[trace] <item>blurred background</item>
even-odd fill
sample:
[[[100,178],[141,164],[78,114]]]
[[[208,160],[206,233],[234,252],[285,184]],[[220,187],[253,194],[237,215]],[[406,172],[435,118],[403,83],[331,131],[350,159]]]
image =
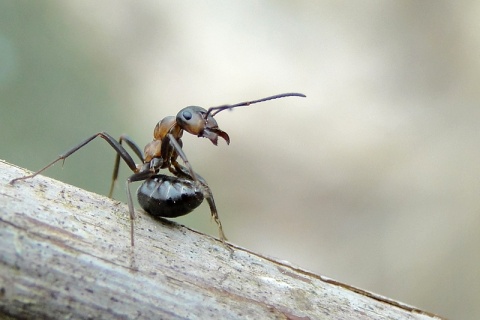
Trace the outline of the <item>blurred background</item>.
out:
[[[256,252],[282,259],[304,268],[450,318],[477,319],[480,315],[480,128],[480,58],[480,2],[418,1],[387,2],[383,1],[226,1],[2,1],[0,10],[0,158],[35,171],[94,132],[106,131],[115,137],[127,132],[142,147],[151,140],[156,122],[188,105],[212,106],[249,100],[286,92],[303,92],[308,98],[286,98],[218,114],[218,125],[232,137],[229,147],[222,140],[216,148],[209,140],[188,136],[184,137],[184,149],[195,170],[207,179],[213,191],[226,234],[231,242]],[[115,152],[100,138],[67,160],[63,170],[59,164],[45,173],[49,176],[103,195],[108,192]],[[193,213],[176,221],[216,237],[217,230],[205,203]],[[116,189],[115,198],[125,200],[122,184]],[[122,180],[129,176],[128,167],[122,166]]]

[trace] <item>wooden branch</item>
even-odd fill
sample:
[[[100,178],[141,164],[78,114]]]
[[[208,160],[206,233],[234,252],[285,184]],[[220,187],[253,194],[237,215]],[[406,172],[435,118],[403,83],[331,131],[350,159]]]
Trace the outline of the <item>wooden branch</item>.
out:
[[[84,319],[177,319],[181,318],[214,319],[439,319],[435,315],[306,271],[292,265],[259,255],[233,245],[227,247],[217,240],[174,223],[155,220],[139,211],[135,225],[136,247],[131,247],[127,205],[42,176],[10,185],[10,180],[27,174],[24,170],[0,161],[0,318],[57,319],[61,318]]]

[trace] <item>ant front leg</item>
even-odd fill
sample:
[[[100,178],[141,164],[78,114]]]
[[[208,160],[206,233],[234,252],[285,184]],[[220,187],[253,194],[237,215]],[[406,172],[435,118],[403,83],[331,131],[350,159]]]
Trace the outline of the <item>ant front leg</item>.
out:
[[[218,227],[220,240],[225,243],[227,239],[223,231],[223,229],[214,200],[213,195],[207,183],[203,178],[196,174],[188,160],[180,145],[172,134],[168,134],[167,136],[178,155],[181,157],[186,166],[186,168],[180,165],[174,160],[174,165],[177,173],[181,172],[182,174],[177,175],[186,175],[191,177],[200,187],[209,205],[212,217],[216,223]]]
[[[224,242],[228,240],[225,235],[223,231],[222,225],[218,214],[214,200],[213,195],[209,187],[206,183],[207,182],[200,182],[203,188],[202,189],[205,197],[209,205],[212,217],[218,226],[219,236],[221,241]]]

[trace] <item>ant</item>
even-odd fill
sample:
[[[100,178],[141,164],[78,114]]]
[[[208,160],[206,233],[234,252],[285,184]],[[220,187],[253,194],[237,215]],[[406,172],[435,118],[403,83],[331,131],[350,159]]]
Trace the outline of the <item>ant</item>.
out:
[[[105,132],[96,133],[69,150],[41,169],[31,174],[11,180],[9,184],[13,184],[17,181],[32,178],[41,173],[59,161],[65,159],[98,137],[104,139],[116,152],[113,174],[109,194],[111,199],[118,175],[120,156],[134,173],[127,179],[126,184],[127,200],[131,223],[131,245],[134,246],[134,223],[135,215],[130,184],[137,181],[144,181],[137,191],[137,198],[141,207],[152,216],[172,218],[188,214],[196,208],[206,199],[210,208],[212,218],[217,224],[221,241],[225,243],[226,239],[217,211],[212,193],[205,179],[194,171],[182,148],[183,144],[181,139],[184,131],[196,136],[207,138],[216,146],[218,142],[218,137],[223,138],[229,145],[230,139],[227,133],[219,129],[214,116],[222,111],[275,99],[294,96],[301,97],[306,97],[303,93],[284,93],[256,100],[242,102],[235,104],[212,107],[207,110],[198,106],[189,106],[179,111],[176,116],[167,116],[157,123],[153,133],[154,139],[146,145],[143,152],[134,141],[124,134],[117,140]],[[127,152],[122,144],[123,142],[130,147],[135,154],[141,160],[141,164],[136,164],[131,155]],[[159,174],[160,169],[167,169],[173,176]],[[185,167],[177,162],[179,156],[185,165]]]

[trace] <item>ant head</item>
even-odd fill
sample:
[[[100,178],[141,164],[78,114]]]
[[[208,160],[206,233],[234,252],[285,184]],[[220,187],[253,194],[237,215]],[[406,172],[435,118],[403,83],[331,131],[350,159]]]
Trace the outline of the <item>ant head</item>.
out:
[[[225,105],[216,107],[212,107],[207,110],[197,106],[186,107],[179,112],[176,117],[176,123],[184,130],[200,137],[205,137],[211,140],[216,146],[219,135],[229,144],[230,140],[228,134],[218,128],[217,122],[214,118],[215,115],[224,110],[229,110],[237,107],[246,106],[257,103],[280,98],[292,96],[307,97],[303,94],[299,93],[285,93],[256,100],[243,102],[231,105]]]
[[[216,121],[213,117],[213,115],[208,115],[206,109],[196,106],[189,106],[179,111],[176,117],[176,123],[184,130],[190,133],[199,137],[203,137],[207,138],[211,140],[213,144],[217,145],[218,141],[218,136],[222,138],[229,144],[230,140],[227,133],[219,129]]]

